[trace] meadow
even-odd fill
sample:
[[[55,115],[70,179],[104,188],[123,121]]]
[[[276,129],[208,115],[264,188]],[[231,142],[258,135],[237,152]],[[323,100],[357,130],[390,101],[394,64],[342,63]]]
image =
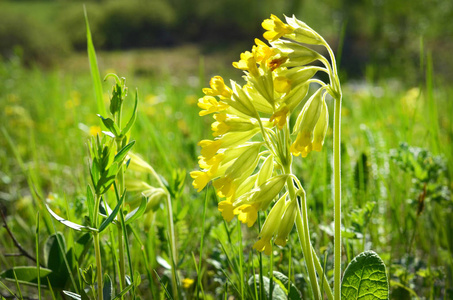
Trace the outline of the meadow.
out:
[[[126,170],[126,187],[128,176],[156,187],[163,183],[171,195],[173,236],[170,232],[168,202],[160,198],[148,200],[146,211],[137,220],[122,227],[108,226],[100,237],[103,272],[109,274],[114,295],[120,294],[117,239],[123,229],[126,237],[128,281],[133,283],[123,298],[160,299],[301,299],[312,299],[304,257],[294,228],[285,247],[274,246],[271,255],[265,255],[251,248],[268,213],[259,213],[258,224],[250,228],[236,220],[225,222],[217,208],[219,199],[210,183],[200,194],[193,187],[189,172],[198,169],[199,141],[211,137],[209,118],[200,118],[197,103],[212,76],[216,75],[242,82],[241,71],[233,68],[230,62],[239,60],[240,50],[205,53],[196,45],[189,44],[171,48],[117,52],[97,51],[101,79],[110,72],[126,78],[128,94],[124,102],[124,119],[133,114],[136,90],[138,94],[137,116],[129,138],[135,142],[132,151],[140,156],[157,172],[158,176]],[[362,79],[351,79],[340,72],[343,88],[342,131],[342,269],[361,251],[372,250],[379,254],[387,268],[391,299],[453,299],[453,204],[451,195],[453,170],[453,101],[453,89],[446,78],[435,73],[436,58],[428,51],[420,53],[420,65],[408,70],[411,74],[390,78],[377,77],[379,65],[370,63]],[[100,118],[87,53],[77,53],[58,61],[55,67],[24,66],[20,53],[0,61],[0,137],[0,202],[4,227],[0,231],[0,294],[1,298],[46,299],[79,299],[63,291],[79,293],[89,285],[88,296],[92,296],[96,255],[87,233],[73,230],[56,221],[45,207],[45,202],[59,215],[78,224],[89,224],[86,187],[90,184],[90,138],[106,129]],[[311,231],[311,241],[329,280],[333,279],[334,252],[332,136],[333,126],[331,118],[322,152],[311,152],[308,158],[294,158],[293,170],[307,192],[308,220]],[[34,267],[38,265],[52,270],[54,275],[35,277],[29,268],[28,280],[14,280],[15,275],[4,271],[24,266]],[[110,78],[102,82],[104,106],[108,109],[115,81]],[[140,195],[131,190],[126,196],[125,217],[140,201]],[[106,198],[114,208],[115,191],[107,191]],[[333,117],[333,99],[327,97],[327,104]]]

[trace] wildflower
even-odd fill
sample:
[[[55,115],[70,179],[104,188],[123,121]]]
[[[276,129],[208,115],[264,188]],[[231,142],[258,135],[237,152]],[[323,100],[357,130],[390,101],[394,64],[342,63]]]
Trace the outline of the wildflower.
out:
[[[254,54],[248,51],[243,52],[245,53],[241,53],[239,62],[233,62],[233,65],[235,68],[250,72],[253,76],[257,76],[259,74],[257,66],[257,62],[255,58]]]
[[[200,192],[208,183],[212,178],[211,174],[209,172],[205,171],[193,171],[191,172],[190,173],[190,177],[194,179],[193,183],[192,183],[195,189],[197,189],[197,192]]]
[[[211,78],[210,83],[210,88],[204,88],[203,91],[207,96],[218,96],[222,99],[228,98],[231,97],[232,92],[230,88],[226,86],[222,77],[220,76],[215,76]]]
[[[287,34],[293,33],[294,29],[292,26],[285,24],[277,17],[275,15],[271,14],[270,19],[267,19],[262,22],[262,27],[266,30],[267,30],[263,35],[264,38],[270,41],[274,41]]]
[[[253,46],[252,51],[253,54],[257,63],[261,63],[265,62],[270,58],[276,54],[276,49],[270,47],[259,39],[255,39],[256,46]]]
[[[216,122],[212,123],[211,127],[213,132],[213,136],[219,136],[231,131],[248,131],[252,130],[259,125],[253,123],[249,120],[244,118],[237,117],[230,115],[225,114],[227,113],[219,113],[214,115]]]
[[[184,278],[182,281],[182,284],[185,289],[187,289],[191,287],[194,283],[195,281],[192,279],[188,278]]]
[[[203,110],[199,112],[199,115],[202,116],[209,114],[226,110],[229,106],[225,102],[221,101],[217,101],[217,99],[212,96],[203,96],[205,97],[199,99],[198,102],[198,107],[202,108]]]
[[[95,136],[101,133],[101,131],[102,131],[100,126],[90,126],[89,129],[89,133],[91,136]]]
[[[295,142],[291,145],[290,150],[295,156],[302,155],[302,157],[306,157],[308,153],[312,151],[313,147],[312,143],[313,137],[313,132],[316,125],[319,120],[323,106],[324,100],[321,93],[322,89],[320,87],[312,96],[306,103],[296,121],[295,130],[298,134]]]
[[[283,129],[284,125],[286,124],[287,116],[289,112],[289,108],[285,105],[284,106],[272,115],[270,119],[270,122],[274,122],[274,126],[277,126],[280,130]]]

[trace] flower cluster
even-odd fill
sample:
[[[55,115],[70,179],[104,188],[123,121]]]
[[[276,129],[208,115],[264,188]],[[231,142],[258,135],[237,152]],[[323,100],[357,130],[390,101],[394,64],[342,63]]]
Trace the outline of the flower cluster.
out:
[[[252,49],[241,54],[239,62],[233,62],[234,67],[244,71],[246,84],[242,86],[231,80],[229,86],[221,76],[214,76],[210,81],[210,87],[203,89],[204,97],[199,100],[200,116],[213,115],[214,121],[211,126],[214,139],[200,141],[201,153],[199,164],[201,170],[191,172],[194,187],[200,192],[211,180],[221,201],[217,206],[225,220],[231,221],[235,216],[250,227],[256,222],[259,211],[266,211],[277,198],[261,230],[260,240],[255,243],[254,248],[269,254],[272,248],[271,243],[272,237],[277,245],[284,246],[295,221],[297,208],[296,192],[291,171],[292,157],[300,155],[305,158],[312,150],[321,151],[327,130],[329,117],[326,102],[326,93],[335,93],[339,87],[338,81],[332,74],[332,68],[325,57],[302,44],[327,45],[322,37],[305,24],[294,17],[285,19],[287,23],[283,23],[278,17],[272,15],[261,24],[266,31],[263,36],[270,43],[268,44],[257,38]],[[290,129],[289,119],[306,97],[311,83],[316,83],[321,86],[305,103],[302,109],[297,114],[295,125]],[[330,78],[330,83],[326,84],[313,76],[319,71],[326,72]],[[311,65],[316,59],[323,63],[323,67]]]

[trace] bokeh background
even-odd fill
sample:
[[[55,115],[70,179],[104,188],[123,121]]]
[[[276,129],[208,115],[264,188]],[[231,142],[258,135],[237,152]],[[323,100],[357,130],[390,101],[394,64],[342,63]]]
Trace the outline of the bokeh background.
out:
[[[272,13],[279,16],[295,14],[299,18],[310,24],[328,40],[341,58],[341,69],[348,78],[360,78],[367,74],[372,77],[400,77],[410,82],[418,79],[416,75],[424,51],[430,51],[435,58],[434,63],[436,73],[452,78],[453,67],[450,50],[453,45],[453,2],[447,0],[413,1],[397,0],[393,1],[379,0],[328,0],[324,1],[308,0],[189,0],[141,0],[121,1],[117,0],[77,1],[50,0],[46,1],[4,1],[0,2],[0,54],[5,58],[20,53],[25,63],[52,66],[76,52],[85,51],[86,43],[82,4],[86,5],[96,46],[100,50],[113,51],[162,47],[169,49],[189,44],[197,46],[202,54],[231,50],[236,46],[252,44],[253,38],[262,36],[261,21]]]

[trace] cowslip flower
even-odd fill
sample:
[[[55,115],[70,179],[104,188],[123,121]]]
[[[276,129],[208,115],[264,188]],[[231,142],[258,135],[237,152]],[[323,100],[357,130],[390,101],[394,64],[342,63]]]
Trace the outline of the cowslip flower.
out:
[[[323,40],[304,23],[294,18],[286,18],[287,24],[272,14],[270,18],[261,23],[266,31],[264,35],[269,44],[257,39],[251,50],[241,53],[239,61],[233,63],[234,67],[243,71],[246,83],[242,85],[231,80],[228,86],[221,76],[214,76],[209,82],[210,87],[203,89],[204,97],[199,100],[200,116],[212,115],[214,120],[211,125],[214,140],[200,140],[201,154],[198,159],[200,169],[190,173],[193,180],[193,186],[200,192],[210,181],[220,199],[218,209],[225,220],[229,222],[235,218],[250,227],[256,224],[260,212],[270,210],[254,248],[269,254],[272,248],[272,242],[282,247],[286,245],[288,236],[294,225],[298,207],[295,190],[303,189],[299,182],[295,187],[297,179],[291,172],[291,164],[295,156],[306,157],[312,150],[321,151],[327,130],[329,116],[325,99],[326,93],[332,91],[333,87],[313,78],[318,71],[329,73],[333,69],[329,66],[321,67],[307,64],[319,59],[324,64],[328,61],[319,53],[300,44],[300,40],[315,44]],[[308,94],[310,86],[313,82],[322,86],[310,96],[300,111],[296,111]],[[293,115],[298,117],[293,128],[289,120]]]
[[[287,24],[284,24],[279,18],[272,14],[270,18],[271,19],[267,19],[262,22],[262,27],[266,30],[267,30],[263,35],[264,38],[270,41],[274,41],[278,39],[286,34],[290,34],[294,31],[293,27]]]

